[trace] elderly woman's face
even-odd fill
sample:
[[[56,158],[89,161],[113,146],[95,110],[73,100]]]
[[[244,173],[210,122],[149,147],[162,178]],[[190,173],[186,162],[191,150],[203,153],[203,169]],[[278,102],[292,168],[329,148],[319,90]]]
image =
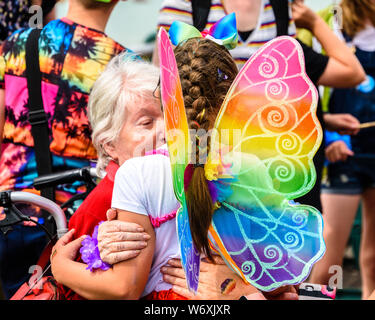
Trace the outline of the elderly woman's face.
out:
[[[127,107],[125,118],[125,122],[118,138],[114,143],[111,156],[121,165],[128,159],[139,156],[143,156],[145,152],[150,151],[159,147],[165,143],[164,132],[164,120],[159,101],[155,98],[154,102],[147,104],[137,104]]]

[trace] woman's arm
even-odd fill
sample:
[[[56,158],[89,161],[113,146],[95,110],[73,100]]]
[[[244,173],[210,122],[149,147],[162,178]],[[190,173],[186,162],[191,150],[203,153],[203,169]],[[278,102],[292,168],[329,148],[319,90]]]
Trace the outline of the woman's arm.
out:
[[[349,47],[334,34],[334,33],[320,16],[303,4],[303,1],[297,0],[299,1],[294,1],[292,6],[293,18],[298,28],[304,28],[312,32],[312,33],[321,44],[329,59],[326,69],[316,84],[334,87],[354,87],[365,80],[365,73],[360,63]]]
[[[57,252],[52,259],[52,272],[57,281],[68,287],[86,299],[139,299],[146,285],[151,266],[155,243],[155,234],[149,220],[148,216],[119,210],[118,215],[119,220],[133,222],[142,226],[151,237],[146,248],[135,258],[119,263],[115,265],[107,271],[98,270],[93,273],[86,269],[87,265],[72,260],[76,257],[68,256],[63,249],[57,248]]]

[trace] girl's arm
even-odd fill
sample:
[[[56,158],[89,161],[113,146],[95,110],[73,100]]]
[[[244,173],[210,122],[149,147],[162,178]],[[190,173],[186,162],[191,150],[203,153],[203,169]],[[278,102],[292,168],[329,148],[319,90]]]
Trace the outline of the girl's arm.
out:
[[[51,262],[53,275],[58,282],[68,287],[86,299],[139,299],[146,285],[151,266],[155,244],[155,234],[149,220],[148,216],[119,210],[118,215],[119,220],[133,222],[142,226],[151,237],[146,248],[135,258],[119,263],[115,265],[107,271],[98,270],[93,273],[86,269],[86,265],[82,263],[74,261],[75,256],[68,252],[73,250],[68,245],[61,247],[57,247],[56,253],[53,257]]]
[[[298,0],[293,2],[292,8],[293,14],[293,18],[298,28],[304,28],[312,32],[312,33],[320,43],[325,51],[329,59],[326,69],[316,84],[334,87],[353,87],[364,81],[366,76],[364,70],[356,57],[348,46],[336,36],[330,28],[320,16],[303,4],[303,1]]]

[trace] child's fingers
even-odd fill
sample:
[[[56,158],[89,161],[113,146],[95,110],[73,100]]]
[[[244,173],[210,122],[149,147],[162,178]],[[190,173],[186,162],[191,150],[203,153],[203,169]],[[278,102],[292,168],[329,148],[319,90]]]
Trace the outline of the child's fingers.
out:
[[[82,241],[85,239],[86,235],[84,235],[79,238],[72,241],[66,244],[66,247],[73,252],[77,252],[81,247],[82,245]]]
[[[177,285],[173,285],[172,288],[173,292],[174,292],[182,296],[187,298],[188,299],[192,300],[196,300],[197,298],[194,294],[189,291],[186,287],[182,287]]]
[[[170,259],[168,262],[168,263],[170,266],[182,268],[182,264],[180,259]]]
[[[168,283],[172,285],[176,285],[180,287],[187,287],[186,279],[184,279],[177,277],[171,276],[167,274],[163,274],[163,280]]]
[[[170,277],[184,279],[185,282],[186,280],[184,271],[182,268],[178,268],[172,267],[164,266],[160,269],[164,276],[165,275],[172,276]]]
[[[62,247],[66,245],[72,240],[75,230],[76,229],[71,229],[59,239],[55,245],[55,249],[56,248]]]

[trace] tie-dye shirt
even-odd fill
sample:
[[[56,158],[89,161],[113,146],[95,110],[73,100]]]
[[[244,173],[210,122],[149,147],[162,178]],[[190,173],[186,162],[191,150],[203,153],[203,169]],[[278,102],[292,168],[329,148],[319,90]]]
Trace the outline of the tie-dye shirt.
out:
[[[42,75],[42,92],[44,107],[47,116],[50,129],[50,146],[53,156],[53,166],[55,172],[89,165],[97,158],[96,151],[91,142],[91,130],[87,116],[88,96],[95,81],[112,57],[122,52],[125,48],[101,32],[75,23],[64,18],[52,21],[45,26],[41,33],[39,41],[39,58]],[[31,133],[31,127],[28,121],[28,109],[27,104],[28,98],[27,81],[25,77],[25,44],[31,29],[23,29],[16,32],[2,44],[0,54],[0,87],[5,90],[5,122],[2,149],[2,154],[0,160],[0,190],[22,190],[31,188],[33,180],[37,175],[35,157],[33,149],[34,142]]]

